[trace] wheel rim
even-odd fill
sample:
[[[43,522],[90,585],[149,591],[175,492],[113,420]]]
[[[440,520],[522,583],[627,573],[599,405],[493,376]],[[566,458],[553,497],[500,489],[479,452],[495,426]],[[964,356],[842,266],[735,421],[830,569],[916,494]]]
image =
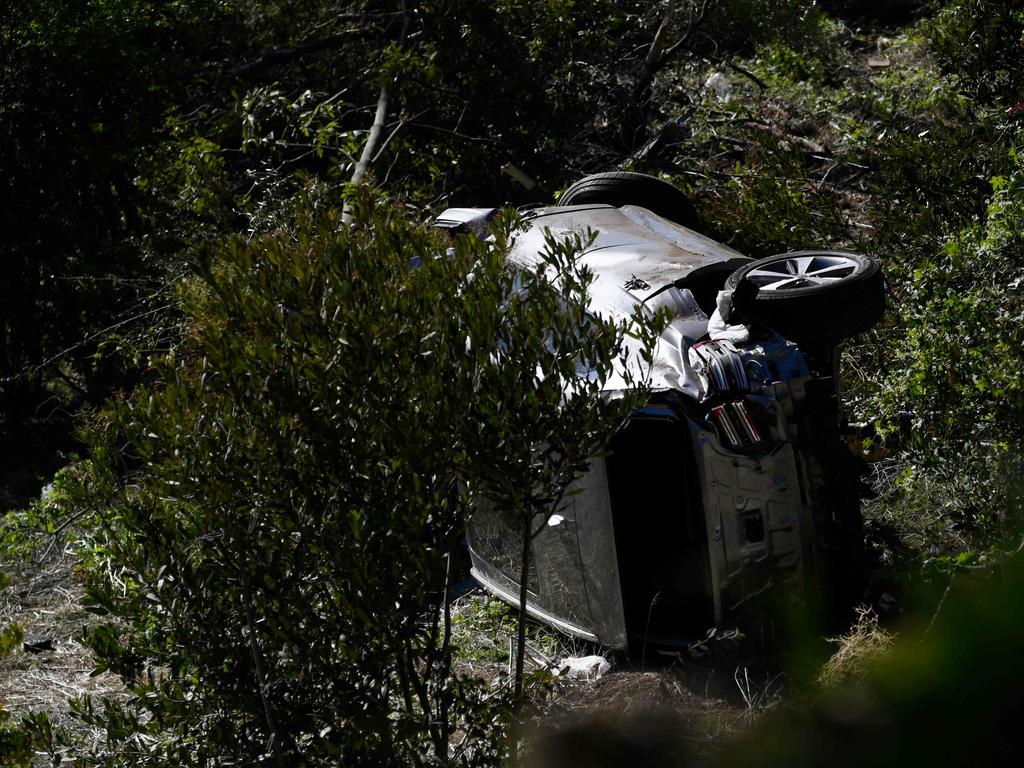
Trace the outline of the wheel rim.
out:
[[[860,263],[852,257],[839,254],[823,254],[819,255],[803,255],[781,256],[776,260],[761,264],[745,274],[744,278],[757,285],[760,291],[790,290],[825,285],[840,281],[850,276],[860,267]]]

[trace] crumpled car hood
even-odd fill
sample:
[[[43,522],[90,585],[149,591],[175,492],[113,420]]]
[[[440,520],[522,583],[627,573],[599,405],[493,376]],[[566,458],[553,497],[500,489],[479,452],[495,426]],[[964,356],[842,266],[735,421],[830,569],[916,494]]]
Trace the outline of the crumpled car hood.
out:
[[[610,320],[628,320],[634,316],[637,304],[652,312],[662,306],[670,307],[674,319],[663,333],[654,351],[654,364],[649,372],[632,349],[628,366],[635,377],[649,378],[654,391],[675,389],[699,400],[702,394],[700,381],[687,360],[687,347],[706,333],[708,318],[687,290],[675,287],[676,283],[702,269],[719,268],[726,274],[749,258],[726,246],[687,228],[671,223],[637,206],[579,205],[537,209],[527,215],[529,227],[516,235],[509,258],[515,265],[532,266],[539,262],[546,229],[558,240],[578,233],[585,240],[588,229],[597,232],[596,240],[580,255],[579,263],[589,266],[597,277],[590,288],[592,310]],[[604,388],[610,392],[626,389],[623,370],[611,376]]]
[[[605,308],[621,314],[632,315],[634,305],[646,301],[659,290],[676,282],[698,269],[748,258],[734,250],[694,231],[672,223],[636,206],[581,205],[538,209],[529,213],[530,228],[516,237],[510,257],[513,262],[526,265],[537,263],[544,244],[544,229],[549,230],[558,239],[577,233],[583,237],[588,229],[598,232],[595,242],[582,254],[580,261],[591,267],[598,277],[591,289],[595,308]]]

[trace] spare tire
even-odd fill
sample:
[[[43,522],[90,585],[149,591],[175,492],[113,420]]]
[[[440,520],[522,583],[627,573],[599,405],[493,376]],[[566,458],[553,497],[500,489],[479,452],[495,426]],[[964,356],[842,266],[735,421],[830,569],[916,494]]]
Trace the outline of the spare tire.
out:
[[[734,290],[733,307],[743,318],[768,326],[790,340],[806,344],[834,343],[870,328],[883,317],[885,305],[885,288],[879,261],[866,255],[846,252],[809,250],[781,254],[753,261],[738,269],[727,278],[725,288]]]
[[[699,232],[700,222],[693,204],[685,193],[670,183],[649,175],[630,172],[618,171],[590,175],[574,183],[564,193],[556,205],[563,206],[591,203],[608,204],[616,206],[633,205],[645,208],[668,220]]]

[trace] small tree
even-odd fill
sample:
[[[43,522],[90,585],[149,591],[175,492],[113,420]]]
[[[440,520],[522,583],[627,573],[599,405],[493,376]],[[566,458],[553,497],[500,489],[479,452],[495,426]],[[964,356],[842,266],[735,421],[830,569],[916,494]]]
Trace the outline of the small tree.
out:
[[[518,278],[504,262],[511,223],[507,220],[492,245],[462,236],[449,250],[438,232],[411,226],[401,215],[362,196],[353,205],[354,227],[339,227],[339,212],[301,204],[294,226],[248,243],[234,241],[202,262],[182,298],[190,330],[172,354],[156,363],[150,384],[115,405],[93,432],[95,474],[92,498],[103,522],[89,592],[96,609],[116,617],[89,636],[101,667],[118,671],[137,696],[129,706],[78,704],[82,718],[107,727],[109,751],[120,763],[218,764],[233,761],[305,765],[334,763],[382,765],[496,761],[506,709],[500,697],[484,697],[481,681],[456,674],[449,626],[451,553],[460,546],[468,507],[479,493],[516,495],[510,506],[529,521],[552,509],[622,412],[600,398],[600,388],[625,330],[585,316],[585,275],[570,266],[579,245],[549,244],[546,260],[562,277],[558,282],[541,269]],[[585,361],[592,374],[575,381],[577,361]],[[511,458],[511,467],[481,460]]]

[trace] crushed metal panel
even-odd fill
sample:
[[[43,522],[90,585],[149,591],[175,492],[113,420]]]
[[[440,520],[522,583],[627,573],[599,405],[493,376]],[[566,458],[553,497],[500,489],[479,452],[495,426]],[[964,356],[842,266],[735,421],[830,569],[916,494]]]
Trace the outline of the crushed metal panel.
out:
[[[579,524],[577,528],[584,580],[594,631],[604,645],[614,649],[626,649],[627,639],[610,498],[608,492],[607,467],[605,458],[591,460],[590,470],[580,483],[581,492],[573,497],[573,507]]]
[[[743,456],[724,448],[713,433],[691,422],[701,476],[715,601],[715,621],[720,625],[746,602],[772,587],[788,584],[798,585],[803,576],[806,525],[795,454],[791,443],[779,443],[771,453]]]
[[[498,208],[448,208],[434,220],[434,225],[440,228],[458,231],[472,232],[478,235],[482,234],[497,212]]]
[[[656,291],[676,282],[698,269],[717,263],[726,263],[745,258],[734,250],[690,230],[662,219],[641,208],[630,206],[619,208],[608,206],[568,206],[564,208],[540,209],[531,213],[527,230],[516,236],[510,257],[515,264],[534,265],[539,262],[544,243],[544,233],[546,229],[556,238],[578,235],[585,238],[587,231],[597,232],[595,240],[580,257],[580,262],[591,268],[597,278],[590,290],[595,303],[630,315],[634,305],[652,296]]]
[[[594,459],[588,473],[574,485],[570,503],[539,530],[531,545],[532,567],[528,577],[528,613],[574,635],[615,648],[626,648],[626,635],[604,459]],[[510,522],[509,514],[484,501],[474,511],[469,524],[469,546],[472,563],[472,575],[491,593],[513,605],[518,605],[521,546],[521,530]]]

